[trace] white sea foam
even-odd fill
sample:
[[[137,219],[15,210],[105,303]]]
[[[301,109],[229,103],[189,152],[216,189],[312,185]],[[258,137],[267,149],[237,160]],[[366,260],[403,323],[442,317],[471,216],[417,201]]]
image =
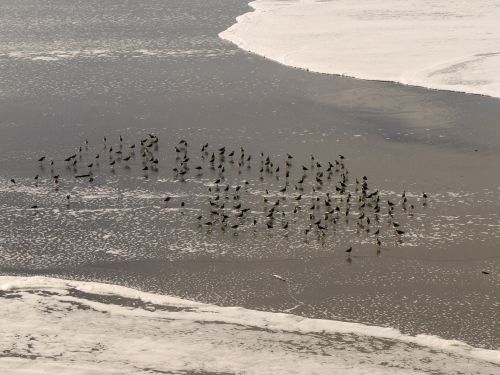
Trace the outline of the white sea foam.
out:
[[[467,1],[416,0],[412,1],[390,0],[342,0],[328,1],[306,0],[258,0],[249,4],[256,10],[239,17],[236,24],[219,35],[223,38],[233,42],[242,48],[259,54],[284,64],[320,72],[345,75],[363,79],[392,81],[431,88],[465,92],[500,97],[500,3],[495,0]]]
[[[187,372],[266,374],[397,374],[438,373],[493,373],[499,369],[500,351],[474,348],[464,343],[425,335],[411,336],[403,334],[395,329],[329,320],[310,319],[288,314],[255,311],[237,307],[219,307],[171,297],[142,292],[120,286],[90,282],[80,282],[41,277],[19,277],[1,276],[0,281],[0,353],[0,368],[3,373],[69,373],[73,374],[102,373],[140,373],[163,372],[174,373]]]

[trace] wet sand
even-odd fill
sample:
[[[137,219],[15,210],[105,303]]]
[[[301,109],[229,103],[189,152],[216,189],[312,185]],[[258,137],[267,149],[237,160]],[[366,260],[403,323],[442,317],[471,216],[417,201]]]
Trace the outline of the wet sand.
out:
[[[242,51],[216,37],[218,33],[232,24],[234,17],[247,11],[246,2],[220,2],[216,5],[174,6],[184,17],[174,26],[180,34],[192,24],[189,11],[210,14],[197,20],[200,44],[216,53],[195,57],[81,60],[56,63],[3,59],[0,131],[1,216],[0,272],[19,274],[39,274],[109,282],[221,305],[235,305],[271,311],[291,311],[311,317],[336,319],[395,327],[412,334],[426,333],[464,341],[480,347],[496,349],[500,346],[500,265],[498,247],[500,240],[500,176],[497,172],[500,153],[500,101],[491,98],[322,75],[288,68]],[[398,244],[388,231],[379,257],[370,236],[358,236],[352,228],[327,238],[324,244],[301,234],[302,220],[287,238],[282,230],[241,229],[236,236],[198,228],[194,216],[206,209],[206,186],[218,176],[206,169],[200,179],[191,174],[184,184],[174,178],[175,155],[172,148],[182,139],[189,141],[192,167],[200,163],[199,147],[209,141],[212,150],[222,146],[236,150],[241,146],[254,157],[253,168],[240,174],[228,167],[227,180],[231,185],[250,180],[249,204],[256,209],[262,206],[263,185],[275,193],[284,183],[272,176],[259,181],[258,156],[261,151],[284,163],[286,151],[294,155],[294,180],[300,178],[300,165],[310,163],[310,153],[323,162],[345,155],[351,178],[367,176],[371,187],[382,190],[385,199],[395,199],[406,189],[416,206],[415,221],[397,212],[407,231],[416,235]],[[151,132],[159,136],[159,171],[144,179],[138,160],[126,171],[121,164],[113,174],[104,161],[96,175],[96,188],[74,179],[74,171],[61,162],[88,138],[90,149],[82,157],[84,163],[102,150],[102,138],[105,134],[116,145],[120,133],[129,144]],[[47,164],[42,171],[36,161],[41,154],[53,157],[61,177],[60,191],[54,193]],[[180,195],[172,203],[176,210],[164,210],[163,195]],[[290,294],[281,282],[270,277],[274,272],[289,279]],[[427,207],[422,207],[420,196],[423,190],[431,195]],[[349,264],[343,250],[353,244],[355,249]],[[34,190],[32,177],[39,172],[43,179]],[[35,203],[41,206],[38,216],[26,208]],[[63,198],[68,191],[74,197],[69,209]],[[187,203],[184,214],[177,210],[181,198]],[[101,215],[87,210],[110,209]],[[11,177],[19,181],[15,187],[8,183]]]

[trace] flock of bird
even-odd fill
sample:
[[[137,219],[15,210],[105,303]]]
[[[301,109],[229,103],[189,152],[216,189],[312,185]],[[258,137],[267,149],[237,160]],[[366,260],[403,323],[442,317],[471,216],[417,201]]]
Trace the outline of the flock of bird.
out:
[[[399,219],[413,218],[417,204],[426,207],[428,196],[425,192],[420,196],[411,195],[403,191],[400,195],[384,198],[380,191],[372,188],[366,176],[351,178],[345,157],[341,154],[331,161],[323,163],[312,154],[308,163],[295,165],[294,155],[286,154],[281,161],[263,153],[254,157],[241,146],[237,152],[224,146],[211,149],[207,142],[199,150],[191,151],[186,140],[180,140],[174,147],[172,153],[176,159],[171,172],[174,179],[187,183],[192,179],[204,179],[208,195],[205,208],[198,209],[194,219],[198,227],[207,229],[207,233],[218,231],[231,231],[236,237],[241,231],[250,229],[254,233],[260,230],[279,232],[285,237],[292,231],[303,233],[306,239],[311,236],[323,242],[327,235],[349,227],[358,235],[362,234],[372,239],[378,255],[382,246],[382,235],[401,243],[406,232]],[[127,145],[121,135],[117,144],[113,144],[104,136],[101,151],[90,156],[88,139],[72,154],[60,160],[49,159],[45,156],[38,158],[40,173],[33,178],[36,186],[42,173],[50,166],[50,178],[53,182],[55,191],[59,191],[60,167],[66,168],[66,174],[77,179],[86,179],[92,185],[96,173],[106,167],[113,175],[119,166],[129,170],[138,164],[144,178],[159,171],[159,137],[153,134],[149,134],[135,143]],[[164,196],[164,207],[178,206],[182,211],[187,203],[174,196]],[[192,168],[191,153],[198,153],[199,164]],[[353,245],[344,251],[350,261]],[[70,206],[71,194],[66,194],[67,205]],[[39,205],[33,205],[31,209],[37,210]],[[15,179],[10,179],[12,185],[17,183]]]

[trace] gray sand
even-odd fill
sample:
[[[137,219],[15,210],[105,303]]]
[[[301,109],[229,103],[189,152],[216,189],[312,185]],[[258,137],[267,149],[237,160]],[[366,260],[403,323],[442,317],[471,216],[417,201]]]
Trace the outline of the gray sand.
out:
[[[500,103],[497,99],[316,74],[288,68],[249,54],[216,37],[248,9],[244,1],[151,2],[146,10],[137,3],[70,2],[81,6],[79,13],[72,14],[71,5],[55,3],[45,10],[51,17],[42,33],[35,27],[25,32],[23,24],[34,24],[36,1],[3,1],[0,16],[0,109],[0,272],[19,274],[42,274],[110,282],[217,304],[230,305],[396,327],[413,334],[424,333],[462,340],[489,349],[500,347],[500,255],[500,178],[498,164],[500,153]],[[397,218],[408,233],[399,244],[385,216],[375,227],[383,228],[383,247],[377,257],[373,234],[356,233],[355,220],[320,241],[313,235],[302,235],[308,219],[302,215],[288,232],[244,225],[237,234],[197,227],[195,216],[201,213],[207,218],[207,185],[218,177],[205,163],[201,178],[190,172],[185,183],[174,178],[175,155],[173,148],[181,138],[188,140],[191,168],[201,163],[199,148],[208,141],[212,151],[224,145],[238,154],[240,145],[254,158],[251,170],[227,165],[226,182],[234,186],[245,179],[250,182],[245,202],[256,212],[263,209],[262,197],[267,187],[274,203],[285,180],[269,176],[259,180],[259,152],[264,152],[283,165],[287,151],[295,156],[290,186],[300,178],[300,165],[310,165],[310,153],[324,164],[344,154],[352,182],[366,174],[371,188],[380,190],[384,200],[398,201],[404,189],[416,207],[413,218],[398,207]],[[112,172],[101,140],[105,134],[116,149],[120,133],[129,145],[151,132],[159,136],[159,170],[144,179],[138,158],[126,169],[122,160]],[[88,138],[89,150],[83,149],[80,166],[89,163],[97,152],[104,155],[93,185],[73,178],[75,172],[62,161]],[[5,51],[30,51],[37,57],[58,49],[89,49],[105,45],[107,53],[48,61],[9,57]],[[59,191],[54,191],[47,161],[41,168],[37,160],[42,154],[57,161],[53,173],[62,175]],[[61,13],[75,18],[72,27],[56,22]],[[276,273],[289,279],[290,294],[283,284],[269,275]],[[344,249],[354,246],[351,262],[347,262]],[[422,206],[421,192],[430,193],[427,207]],[[293,207],[294,190],[288,191],[287,206]],[[175,196],[167,209],[162,199],[165,195]],[[173,51],[152,56],[136,51]],[[31,177],[40,174],[39,186],[35,188]],[[71,206],[66,207],[65,194],[72,194]],[[323,193],[334,188],[335,181],[323,187]],[[29,209],[34,203],[40,207],[36,214]],[[179,208],[180,200],[187,202],[183,212]]]

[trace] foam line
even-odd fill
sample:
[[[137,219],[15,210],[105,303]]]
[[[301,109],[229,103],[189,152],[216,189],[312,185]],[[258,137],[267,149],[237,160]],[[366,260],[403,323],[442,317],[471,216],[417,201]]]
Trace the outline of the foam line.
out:
[[[221,33],[220,37],[236,44],[240,47],[284,64],[317,72],[337,74],[370,80],[391,81],[430,88],[463,92],[500,97],[500,30],[497,23],[500,18],[500,4],[493,0],[474,2],[458,0],[443,1],[437,0],[417,0],[411,1],[389,0],[345,0],[327,1],[305,0],[257,0],[249,4],[255,10],[237,18],[237,23]]]
[[[500,351],[475,348],[457,340],[448,340],[428,335],[408,336],[392,328],[330,320],[306,318],[290,314],[250,310],[239,307],[221,307],[168,296],[149,293],[111,284],[73,281],[42,277],[24,277],[0,276],[0,336],[0,352],[8,353],[0,359],[0,369],[6,369],[11,374],[30,372],[34,368],[41,373],[53,371],[64,373],[89,373],[98,368],[103,373],[145,373],[150,369],[164,371],[244,372],[250,374],[272,373],[277,374],[331,374],[334,368],[345,374],[407,374],[464,371],[468,369],[492,373],[500,366]]]

